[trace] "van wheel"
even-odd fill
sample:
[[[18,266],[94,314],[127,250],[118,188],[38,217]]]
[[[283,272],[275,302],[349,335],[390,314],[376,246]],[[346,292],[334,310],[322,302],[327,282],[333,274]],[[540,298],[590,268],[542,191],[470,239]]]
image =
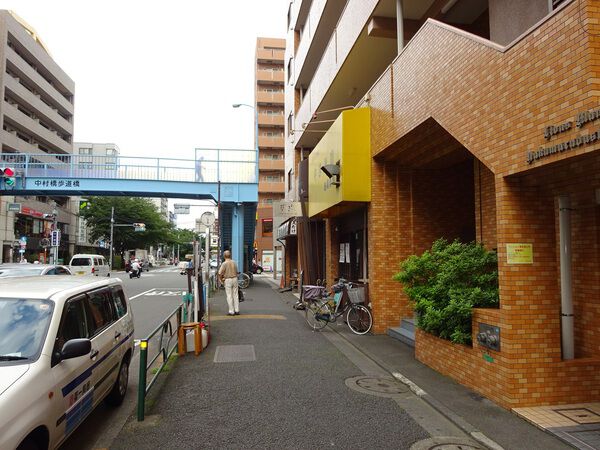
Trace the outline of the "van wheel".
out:
[[[121,405],[125,397],[127,391],[128,379],[129,361],[126,356],[122,361],[119,369],[119,373],[117,379],[114,384],[112,389],[106,398],[106,403],[112,406],[117,406]]]
[[[33,436],[28,436],[17,448],[17,450],[42,450],[42,448],[37,441]]]

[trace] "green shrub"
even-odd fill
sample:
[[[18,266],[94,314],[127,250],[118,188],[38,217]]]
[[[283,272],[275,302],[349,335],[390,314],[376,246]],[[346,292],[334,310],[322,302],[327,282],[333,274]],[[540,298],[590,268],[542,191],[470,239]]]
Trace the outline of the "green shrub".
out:
[[[476,243],[464,244],[457,241],[450,243],[443,239],[438,239],[430,249],[419,256],[413,255],[401,263],[400,270],[393,278],[402,283],[405,292],[414,305],[417,316],[417,326],[430,333],[456,343],[471,344],[471,323],[472,307],[498,307],[499,303],[498,285],[497,254]]]

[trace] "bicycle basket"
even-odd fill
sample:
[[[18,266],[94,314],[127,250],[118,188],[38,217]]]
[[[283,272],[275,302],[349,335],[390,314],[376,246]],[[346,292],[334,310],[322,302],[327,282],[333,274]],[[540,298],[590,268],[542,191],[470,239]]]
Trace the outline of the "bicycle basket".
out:
[[[356,287],[347,289],[348,296],[352,304],[353,303],[358,304],[366,302],[365,301],[365,287],[363,286],[360,286]]]
[[[325,291],[325,287],[321,286],[313,285],[305,285],[301,288],[303,288],[303,300],[314,300],[322,298]]]

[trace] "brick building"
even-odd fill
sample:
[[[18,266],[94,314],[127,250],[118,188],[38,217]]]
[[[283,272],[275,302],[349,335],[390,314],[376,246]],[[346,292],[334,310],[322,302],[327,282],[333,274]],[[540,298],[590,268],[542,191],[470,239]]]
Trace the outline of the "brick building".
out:
[[[284,198],[284,97],[283,93],[284,75],[284,62],[285,40],[272,38],[258,38],[256,44],[255,101],[259,154],[259,168],[257,222],[255,238],[256,259],[258,264],[263,266],[265,270],[272,270],[274,263],[273,228],[273,203]]]
[[[336,2],[295,2],[291,5],[287,63],[294,79],[286,93],[286,174],[292,173],[289,184],[302,187],[298,174],[301,160],[308,158],[308,216],[325,220],[325,275],[329,281],[347,269],[351,278],[367,283],[377,333],[384,333],[414,313],[399,284],[391,279],[404,258],[427,250],[436,238],[474,240],[499,253],[500,308],[473,311],[473,346],[455,345],[417,330],[416,358],[506,407],[598,401],[600,397],[600,346],[594,338],[600,333],[600,156],[598,62],[600,8],[595,1],[468,2],[404,1],[399,11],[394,1],[351,1],[335,10]],[[495,351],[478,344],[476,335],[482,323],[500,329],[500,351]],[[367,153],[370,161],[359,173],[352,162]],[[345,191],[345,184],[371,184],[356,192]],[[346,139],[351,133],[368,136],[364,141]],[[301,79],[311,63],[314,70],[308,81]],[[337,165],[339,175],[320,169]],[[310,49],[320,49],[320,60]],[[398,29],[405,39],[397,41]]]

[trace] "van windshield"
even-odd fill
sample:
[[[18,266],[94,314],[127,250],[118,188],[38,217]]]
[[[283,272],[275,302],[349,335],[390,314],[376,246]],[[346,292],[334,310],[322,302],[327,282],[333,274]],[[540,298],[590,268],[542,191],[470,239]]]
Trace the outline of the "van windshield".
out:
[[[39,356],[53,312],[54,302],[47,300],[41,300],[2,298],[0,302],[0,365],[11,365],[34,360]]]
[[[90,266],[91,264],[91,258],[73,258],[70,265],[73,266]]]

